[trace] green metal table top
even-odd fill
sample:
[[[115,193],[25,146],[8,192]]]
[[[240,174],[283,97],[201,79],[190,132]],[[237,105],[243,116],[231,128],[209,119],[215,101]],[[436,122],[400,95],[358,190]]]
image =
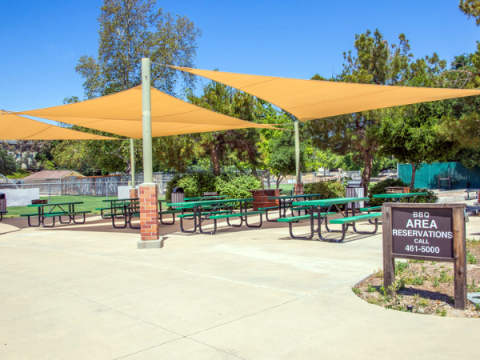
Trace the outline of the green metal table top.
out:
[[[246,202],[250,202],[255,200],[252,198],[246,198],[244,199],[220,199],[216,200],[198,201],[194,201],[175,203],[168,203],[167,206],[182,207],[189,207],[205,205],[222,204],[227,203]]]
[[[268,197],[267,199],[269,200],[286,199],[293,199],[302,198],[315,197],[319,197],[322,195],[320,194],[304,194],[300,195],[285,195]]]
[[[37,204],[27,205],[27,207],[43,207],[52,206],[69,205],[74,205],[81,204],[85,203],[80,201],[78,202],[69,202],[57,203],[41,204]]]
[[[121,201],[125,202],[130,201],[137,201],[141,199],[139,198],[125,198],[123,199],[111,199],[101,200],[104,202],[117,202]]]
[[[193,197],[189,197],[183,199],[186,201],[199,201],[212,199],[223,199],[228,197],[225,195],[219,195],[217,196],[211,196]]]
[[[332,205],[338,205],[356,202],[362,201],[366,201],[371,200],[367,197],[361,197],[359,198],[335,198],[319,200],[313,200],[305,201],[293,202],[292,205],[295,206],[317,206],[324,207]]]
[[[372,198],[392,198],[396,199],[401,198],[405,198],[419,196],[425,196],[429,194],[426,192],[419,192],[417,193],[401,193],[381,194],[376,194],[372,195]]]

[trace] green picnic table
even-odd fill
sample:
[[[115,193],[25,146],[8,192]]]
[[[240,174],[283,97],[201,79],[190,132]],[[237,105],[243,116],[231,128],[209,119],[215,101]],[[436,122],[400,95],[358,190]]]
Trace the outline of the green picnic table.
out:
[[[3,219],[3,215],[8,213],[8,211],[0,211],[0,221],[4,220]]]
[[[127,225],[132,229],[140,229],[140,227],[132,225],[132,218],[140,212],[139,198],[124,198],[120,199],[110,199],[102,200],[103,202],[110,203],[108,207],[104,208],[96,209],[101,211],[102,218],[111,218],[112,222],[112,226],[116,229],[123,229],[127,227]],[[121,220],[119,219],[123,220],[123,224],[118,226],[116,220]],[[109,214],[104,213],[105,210],[110,210]]]
[[[187,197],[183,199],[186,201],[202,201],[218,199],[224,199],[228,197],[225,195],[213,195],[211,196],[192,197]]]
[[[407,198],[409,203],[411,198],[414,198],[414,202],[416,202],[418,196],[425,196],[429,194],[426,192],[418,192],[416,193],[398,193],[380,194],[376,194],[372,195],[372,198],[374,198],[395,199],[397,203],[398,202],[403,198]]]
[[[369,197],[362,197],[360,198],[336,198],[316,200],[292,202],[292,206],[306,207],[310,207],[309,215],[279,219],[278,222],[288,222],[290,231],[291,238],[308,239],[312,239],[316,232],[320,239],[326,241],[331,241],[340,242],[344,240],[346,232],[349,226],[353,227],[354,232],[361,234],[374,234],[378,229],[378,223],[377,221],[381,214],[369,214],[354,216],[355,212],[355,202],[368,201]],[[292,222],[310,219],[310,235],[306,237],[302,237],[294,236],[292,232]],[[371,232],[358,231],[355,226],[356,222],[371,219],[375,219],[375,230]],[[331,209],[336,208],[343,218],[330,220],[330,223],[342,225],[342,230],[333,230],[328,227],[328,215],[336,214]],[[324,222],[327,232],[339,232],[343,234],[340,239],[323,238],[321,231],[321,227]],[[352,203],[352,212],[353,216],[348,217],[348,207],[345,207],[345,212],[344,214],[338,206]],[[317,229],[314,229],[314,223],[317,219]],[[327,208],[327,210],[322,212],[322,208]]]
[[[61,224],[70,224],[72,221],[76,224],[84,224],[86,219],[84,214],[91,213],[91,211],[75,211],[75,205],[81,204],[85,203],[80,201],[78,202],[67,202],[44,204],[37,204],[27,205],[27,207],[37,208],[38,209],[37,213],[29,214],[22,214],[21,217],[28,217],[28,225],[31,227],[38,227],[41,225],[44,227],[55,227],[55,217],[58,217]],[[53,218],[52,219],[52,225],[45,225],[45,218],[49,217]],[[76,215],[83,215],[83,222],[77,222],[75,218]],[[38,222],[35,226],[31,222],[31,217],[37,217]],[[70,219],[66,222],[62,221],[62,217],[67,217]],[[45,211],[48,206],[48,211]]]
[[[182,209],[191,209],[193,213],[179,215],[181,222],[180,228],[182,232],[189,233],[195,233],[199,229],[200,233],[204,233],[215,234],[217,230],[217,219],[226,219],[229,226],[236,227],[241,227],[244,221],[247,227],[252,227],[257,228],[262,226],[262,215],[266,213],[263,211],[247,211],[247,202],[253,202],[254,198],[246,198],[244,199],[223,199],[199,201],[192,201],[177,203],[168,203],[167,206]],[[209,219],[214,221],[214,230],[210,232],[202,230],[202,223]],[[248,215],[260,215],[260,224],[255,226],[248,223]],[[194,230],[185,230],[183,224],[183,219],[194,220]],[[231,224],[229,220],[231,218],[239,218],[241,224]],[[233,204],[240,204],[240,209],[238,213],[233,210]],[[222,205],[230,205],[230,209],[222,210],[218,209]],[[207,207],[208,211],[204,208]]]
[[[292,216],[294,210],[307,210],[304,208],[295,208],[291,206],[294,199],[310,199],[314,197],[321,197],[321,194],[303,194],[299,195],[284,195],[267,197],[268,200],[278,200],[280,205],[271,207],[259,208],[259,210],[267,211],[265,215],[267,221],[272,222],[278,222],[275,218],[274,220],[268,219],[268,210],[277,210],[278,208],[279,214],[279,218],[283,218],[286,217],[286,212],[289,207],[292,211]],[[281,213],[283,208],[283,214]]]

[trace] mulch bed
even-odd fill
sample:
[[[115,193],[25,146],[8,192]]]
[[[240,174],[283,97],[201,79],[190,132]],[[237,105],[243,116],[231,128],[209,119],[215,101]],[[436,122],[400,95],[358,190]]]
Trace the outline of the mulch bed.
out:
[[[388,296],[383,286],[383,271],[379,270],[369,277],[352,288],[355,294],[369,303],[392,309],[403,311],[410,311],[414,313],[453,317],[480,318],[480,306],[476,306],[469,301],[466,311],[454,309],[453,263],[448,263],[417,260],[396,261],[396,296]],[[467,240],[467,293],[480,292],[480,241]]]

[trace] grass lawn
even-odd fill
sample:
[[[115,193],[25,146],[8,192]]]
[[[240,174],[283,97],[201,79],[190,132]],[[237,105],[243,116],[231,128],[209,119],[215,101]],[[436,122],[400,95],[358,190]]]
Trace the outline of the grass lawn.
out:
[[[51,203],[74,202],[81,201],[85,203],[83,204],[75,205],[75,210],[80,211],[92,211],[93,214],[99,214],[100,212],[96,208],[106,207],[107,203],[102,201],[106,199],[105,197],[89,196],[51,196]],[[7,207],[8,214],[4,216],[5,218],[18,217],[22,214],[34,213],[38,212],[36,208],[24,206],[19,207]],[[48,201],[48,196],[41,196],[40,199],[44,199]],[[108,199],[115,199],[118,197],[109,196]]]
[[[284,194],[286,191],[290,191],[294,189],[294,184],[280,184],[280,189],[284,189]]]

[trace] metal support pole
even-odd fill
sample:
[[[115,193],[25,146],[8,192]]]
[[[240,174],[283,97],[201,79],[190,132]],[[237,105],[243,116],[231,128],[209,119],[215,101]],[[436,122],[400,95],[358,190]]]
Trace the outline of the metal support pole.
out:
[[[135,178],[135,163],[134,144],[134,139],[131,138],[130,141],[130,152],[131,170],[131,185],[134,190],[136,185]]]
[[[296,184],[301,183],[300,159],[300,149],[299,128],[299,123],[296,119],[294,123],[295,139],[295,151],[296,171]]]
[[[142,113],[143,135],[143,157],[144,179],[144,183],[153,183],[153,172],[152,149],[152,140],[151,117],[151,94],[150,67],[151,67],[149,58],[142,58]]]

